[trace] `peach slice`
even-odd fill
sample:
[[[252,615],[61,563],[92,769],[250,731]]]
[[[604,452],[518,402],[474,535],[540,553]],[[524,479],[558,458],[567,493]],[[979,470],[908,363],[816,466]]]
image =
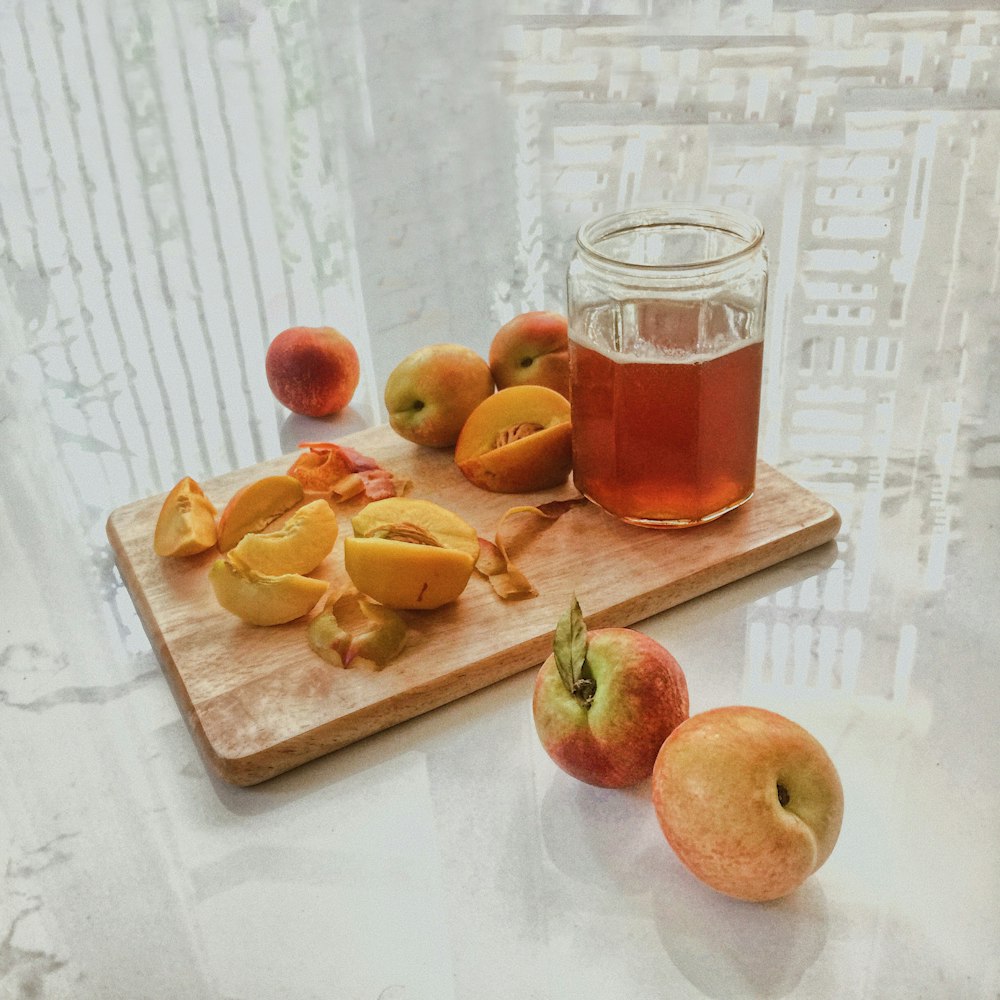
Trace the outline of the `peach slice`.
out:
[[[466,587],[479,553],[479,542],[475,530],[454,513],[430,501],[389,498],[370,504],[351,520],[356,537],[344,539],[344,565],[350,579],[359,591],[390,608],[416,610],[436,608],[456,600]]]
[[[570,405],[567,399],[554,390],[538,385],[520,385],[502,389],[479,405],[468,418],[456,443],[455,461],[466,478],[476,486],[493,492],[506,493],[529,492],[554,487],[565,481],[572,468]]]
[[[304,494],[303,485],[296,479],[287,475],[274,475],[255,480],[237,491],[229,501],[219,517],[218,528],[218,544],[221,552],[229,552],[248,532],[259,532],[270,522],[302,501]]]
[[[297,574],[268,575],[260,573],[231,558],[215,560],[209,572],[209,579],[218,602],[222,607],[249,624],[267,626],[285,623],[306,615],[326,593],[328,584],[324,581]]]
[[[201,553],[212,547],[216,542],[215,508],[205,495],[199,484],[190,477],[184,477],[174,486],[165,499],[158,516],[154,531],[154,551],[162,557],[181,557]]]
[[[251,532],[245,535],[232,550],[233,557],[250,568],[267,575],[296,574],[307,574],[316,569],[332,550],[338,535],[338,524],[336,516],[326,500],[318,499],[302,506],[277,530],[265,532]]]

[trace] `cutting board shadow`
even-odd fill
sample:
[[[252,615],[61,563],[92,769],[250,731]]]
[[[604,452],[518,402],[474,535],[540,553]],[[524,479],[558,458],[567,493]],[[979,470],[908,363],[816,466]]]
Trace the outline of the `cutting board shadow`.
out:
[[[255,784],[540,663],[549,654],[554,627],[575,593],[590,627],[626,626],[825,543],[837,535],[841,518],[831,505],[761,461],[754,498],[712,524],[686,530],[656,531],[624,525],[589,503],[573,507],[552,523],[525,514],[503,530],[513,559],[540,593],[528,601],[501,601],[486,580],[475,574],[459,601],[437,610],[405,613],[415,641],[381,671],[362,665],[345,669],[332,667],[308,648],[306,619],[268,628],[248,626],[218,606],[206,576],[218,550],[183,559],[162,559],[152,551],[153,529],[165,494],[125,504],[110,514],[106,529],[122,577],[191,731],[208,763],[224,779],[238,785]],[[484,538],[493,539],[499,519],[511,507],[574,496],[571,484],[536,494],[511,496],[487,493],[468,484],[447,452],[418,448],[381,426],[340,439],[413,483],[408,496],[430,499],[462,515]],[[261,476],[285,472],[295,456],[290,454],[200,484],[219,510],[239,487]],[[335,584],[345,583],[341,540],[313,575]],[[349,520],[362,504],[354,500],[339,506],[340,538],[351,535]]]

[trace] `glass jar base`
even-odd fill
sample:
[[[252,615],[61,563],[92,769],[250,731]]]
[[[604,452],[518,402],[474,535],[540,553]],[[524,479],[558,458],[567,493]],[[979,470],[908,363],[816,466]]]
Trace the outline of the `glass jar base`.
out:
[[[712,522],[745,504],[753,495],[753,489],[740,499],[717,510],[697,518],[660,518],[636,517],[618,513],[602,507],[608,514],[628,524],[646,528],[665,530],[694,527]],[[598,506],[603,506],[592,497],[585,493],[584,495]]]

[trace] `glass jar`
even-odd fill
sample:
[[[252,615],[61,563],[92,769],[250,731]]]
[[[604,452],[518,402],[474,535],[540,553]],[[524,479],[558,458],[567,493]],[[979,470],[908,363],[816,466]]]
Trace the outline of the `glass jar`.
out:
[[[755,482],[768,262],[762,225],[749,215],[723,208],[671,205],[619,213],[582,225],[568,272],[568,303],[574,478],[577,489],[609,513],[630,523],[653,527],[680,527],[706,523],[745,503],[752,495]]]

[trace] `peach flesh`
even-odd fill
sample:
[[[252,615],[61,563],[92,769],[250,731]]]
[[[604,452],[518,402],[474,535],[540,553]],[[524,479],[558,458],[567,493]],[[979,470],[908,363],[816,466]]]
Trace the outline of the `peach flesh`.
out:
[[[569,402],[556,391],[538,385],[519,385],[500,390],[475,409],[463,427],[455,448],[455,461],[466,478],[476,486],[494,492],[510,493],[527,492],[554,487],[566,480],[572,465],[570,411]]]

